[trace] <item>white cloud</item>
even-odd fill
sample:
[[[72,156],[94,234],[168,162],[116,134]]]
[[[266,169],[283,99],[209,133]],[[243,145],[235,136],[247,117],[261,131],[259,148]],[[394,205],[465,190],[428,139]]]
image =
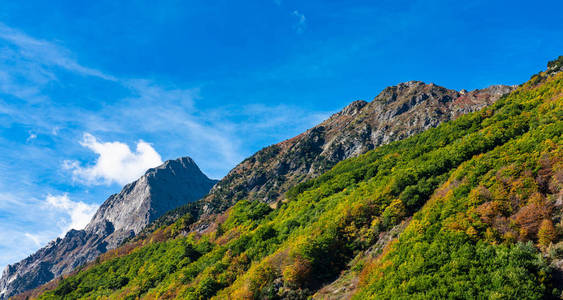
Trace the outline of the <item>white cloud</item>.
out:
[[[68,230],[73,229],[79,230],[84,228],[92,218],[98,207],[98,205],[91,205],[80,201],[78,202],[73,201],[65,194],[58,196],[54,196],[49,194],[46,198],[46,204],[49,209],[60,211],[67,215],[70,219],[60,221],[59,226],[63,230],[61,235],[64,235]],[[26,232],[26,236],[39,243],[40,239]]]
[[[306,27],[306,18],[304,14],[299,12],[298,10],[294,10],[292,14],[297,18],[297,24],[295,25],[295,29],[299,34],[303,33]]]
[[[91,134],[85,133],[80,144],[88,148],[98,155],[96,162],[93,166],[82,167],[78,161],[64,161],[64,167],[72,170],[74,177],[78,180],[88,184],[107,184],[116,183],[123,185],[137,179],[148,169],[162,164],[161,156],[157,153],[151,145],[141,140],[137,143],[135,153],[131,151],[128,145],[120,142],[100,142]]]
[[[227,124],[225,111],[219,116],[212,116],[210,110],[202,111],[196,108],[195,101],[200,99],[199,88],[179,88],[175,86],[160,85],[148,80],[127,80],[123,83],[131,90],[132,95],[109,107],[105,110],[97,114],[84,116],[86,131],[101,133],[109,132],[127,136],[133,132],[141,132],[149,134],[160,141],[166,141],[165,146],[182,155],[189,155],[204,167],[207,175],[214,177],[222,177],[227,169],[242,161],[240,132],[236,129],[235,124]]]
[[[26,142],[30,142],[30,141],[35,139],[37,138],[37,134],[31,131],[28,131],[28,135],[29,135],[27,139],[26,138]]]
[[[56,192],[40,199],[33,196],[27,190],[15,193],[0,192],[0,227],[0,267],[19,261],[43,246],[58,236],[63,236],[70,228],[81,229],[88,223],[99,205],[92,205],[81,202],[72,201],[68,195]],[[0,182],[0,190],[7,190],[7,187]]]
[[[45,243],[49,240],[44,240],[40,237],[36,235],[28,235],[23,232],[4,226],[0,230],[0,273],[8,264],[12,264],[24,258],[46,244]],[[56,233],[52,236],[50,238],[56,237]]]

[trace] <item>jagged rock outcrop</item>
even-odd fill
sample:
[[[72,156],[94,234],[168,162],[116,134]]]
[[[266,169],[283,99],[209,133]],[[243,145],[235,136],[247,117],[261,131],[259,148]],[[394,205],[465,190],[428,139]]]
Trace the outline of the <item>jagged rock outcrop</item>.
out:
[[[282,199],[288,188],[295,184],[324,172],[340,161],[366,152],[378,146],[416,134],[466,113],[478,110],[494,102],[503,95],[509,93],[514,87],[497,85],[485,89],[468,92],[451,90],[432,84],[428,84],[418,81],[412,81],[386,88],[371,102],[355,101],[320,124],[293,138],[265,148],[245,160],[228,173],[211,191],[200,204],[200,213],[204,216],[224,211],[234,203],[243,198],[271,203]],[[206,227],[201,225],[200,231]]]
[[[0,300],[36,287],[57,277],[68,273],[80,266],[95,259],[99,255],[118,246],[125,240],[137,234],[148,224],[170,210],[187,203],[195,201],[207,194],[211,188],[217,181],[209,179],[198,167],[190,157],[184,157],[174,160],[170,160],[158,167],[148,170],[140,179],[125,186],[120,193],[110,196],[100,207],[90,222],[84,230],[71,230],[62,238],[57,239],[27,258],[15,264],[7,266],[0,280]]]

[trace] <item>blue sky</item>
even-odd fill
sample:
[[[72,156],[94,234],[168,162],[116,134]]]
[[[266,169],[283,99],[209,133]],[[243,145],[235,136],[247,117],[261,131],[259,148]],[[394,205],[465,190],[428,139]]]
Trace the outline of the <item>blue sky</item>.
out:
[[[103,1],[1,1],[0,6],[0,267],[23,258],[71,228],[82,227],[100,203],[126,183],[162,161],[189,154],[210,177],[220,178],[245,157],[265,146],[293,136],[312,126],[355,99],[372,99],[386,86],[409,80],[421,80],[460,90],[482,88],[492,84],[519,84],[544,67],[547,61],[563,54],[563,1],[466,1],[300,1],[278,0],[242,1]]]

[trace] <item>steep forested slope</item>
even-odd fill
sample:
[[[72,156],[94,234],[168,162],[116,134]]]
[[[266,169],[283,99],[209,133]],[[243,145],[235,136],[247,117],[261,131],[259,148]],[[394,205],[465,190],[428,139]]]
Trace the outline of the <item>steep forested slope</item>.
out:
[[[549,72],[539,74],[510,94],[490,106],[401,141],[379,147],[361,156],[343,161],[317,178],[295,186],[287,194],[287,200],[276,209],[257,201],[240,201],[219,219],[212,233],[183,235],[191,220],[189,213],[167,228],[160,228],[143,240],[106,254],[98,262],[63,280],[39,298],[128,298],[143,297],[203,299],[208,298],[304,298],[343,281],[351,282],[348,295],[318,292],[315,297],[341,297],[354,294],[356,298],[464,297],[491,298],[546,298],[560,293],[557,267],[561,265],[562,252],[559,247],[563,175],[562,155],[563,147],[563,75],[560,71],[562,62],[550,64]],[[398,233],[406,226],[398,239],[386,245],[382,243],[392,230]]]

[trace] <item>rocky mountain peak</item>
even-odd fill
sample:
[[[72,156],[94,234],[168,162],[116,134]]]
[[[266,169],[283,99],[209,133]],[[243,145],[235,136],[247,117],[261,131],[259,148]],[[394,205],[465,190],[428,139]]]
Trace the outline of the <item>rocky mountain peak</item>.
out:
[[[562,71],[563,71],[563,55],[561,56],[560,56],[556,59],[552,61],[549,61],[547,65],[547,72],[549,75],[553,75]]]
[[[154,168],[148,169],[145,174],[147,176],[155,176],[159,172],[169,172],[172,174],[176,174],[176,172],[193,173],[201,173],[201,171],[193,159],[189,157],[182,157],[177,159],[165,161],[162,165]]]
[[[363,100],[357,100],[355,101],[354,101],[343,109],[339,114],[342,115],[354,115],[358,113],[364,106],[368,104],[369,103]]]
[[[402,82],[404,83],[399,83],[396,87],[400,90],[408,88],[410,88],[423,86],[427,85],[423,82],[421,81],[411,80],[413,81]],[[434,85],[432,82],[430,85]],[[393,88],[392,86],[391,88]]]
[[[0,300],[38,286],[56,277],[69,273],[77,267],[95,259],[100,254],[117,247],[125,240],[137,234],[150,223],[167,212],[184,204],[198,200],[208,193],[211,188],[217,181],[210,179],[203,173],[192,159],[188,157],[184,157],[168,161],[157,167],[147,170],[145,174],[137,180],[124,186],[121,192],[110,196],[100,207],[90,222],[84,230],[71,230],[62,238],[57,239],[27,258],[6,268],[0,280]]]

